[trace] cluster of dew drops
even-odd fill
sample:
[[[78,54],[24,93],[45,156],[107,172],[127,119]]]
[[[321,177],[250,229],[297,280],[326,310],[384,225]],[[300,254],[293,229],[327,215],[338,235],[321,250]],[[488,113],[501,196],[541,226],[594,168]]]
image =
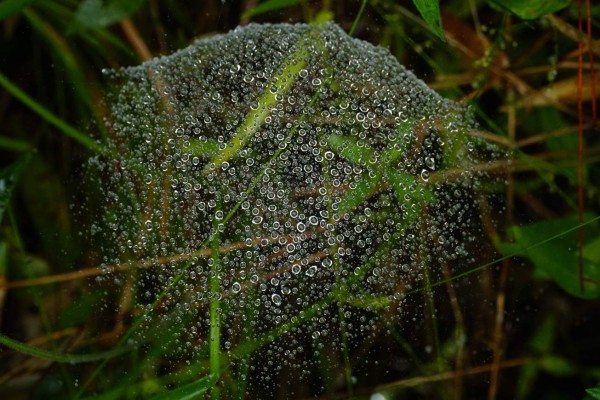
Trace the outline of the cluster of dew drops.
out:
[[[297,353],[319,352],[324,344],[340,348],[342,327],[350,347],[375,334],[379,314],[400,319],[409,299],[404,294],[424,285],[425,273],[436,281],[440,264],[464,266],[474,262],[471,249],[478,235],[474,197],[482,177],[471,167],[481,162],[477,145],[464,134],[474,125],[465,108],[440,97],[400,64],[387,50],[349,37],[336,25],[252,25],[194,43],[190,47],[132,68],[105,72],[111,87],[106,99],[112,115],[105,121],[111,155],[92,158],[91,162],[106,202],[102,221],[93,226],[105,266],[132,262],[139,267],[135,301],[147,313],[148,327],[163,326],[177,339],[176,353],[191,354],[206,347],[210,326],[209,303],[219,302],[222,350],[234,349],[240,343],[269,334],[278,327],[287,327],[279,334],[289,339],[265,345],[269,352],[285,352],[282,362],[294,365]],[[100,279],[120,279],[117,274],[108,273]]]

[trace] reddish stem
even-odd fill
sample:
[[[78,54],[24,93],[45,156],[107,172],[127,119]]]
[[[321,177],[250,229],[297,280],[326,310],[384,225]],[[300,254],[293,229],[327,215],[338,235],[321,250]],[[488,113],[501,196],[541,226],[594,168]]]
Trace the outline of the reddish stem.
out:
[[[584,293],[583,247],[583,228],[581,225],[583,222],[584,193],[583,188],[583,102],[582,98],[583,74],[583,39],[582,6],[581,0],[578,0],[578,28],[581,36],[578,45],[578,80],[577,84],[578,102],[578,219],[580,226],[578,229],[578,272],[580,291]],[[591,50],[591,42],[589,44]]]

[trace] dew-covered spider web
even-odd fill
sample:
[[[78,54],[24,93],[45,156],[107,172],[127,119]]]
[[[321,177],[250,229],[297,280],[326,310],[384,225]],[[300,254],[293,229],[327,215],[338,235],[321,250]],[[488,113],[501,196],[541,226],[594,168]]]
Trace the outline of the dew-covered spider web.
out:
[[[105,72],[111,88],[105,98],[111,114],[106,120],[108,153],[89,161],[106,201],[102,219],[93,228],[106,273],[101,278],[122,284],[122,273],[115,270],[126,265],[137,277],[131,290],[139,325],[133,324],[131,339],[142,346],[153,336],[166,338],[163,346],[146,351],[173,363],[192,363],[209,370],[245,371],[254,386],[269,388],[279,372],[293,369],[296,379],[309,378],[313,370],[327,364],[339,365],[349,378],[367,362],[363,349],[409,317],[415,326],[420,311],[411,310],[411,293],[445,278],[444,269],[456,274],[476,265],[481,232],[477,200],[493,148],[470,136],[474,124],[468,108],[441,97],[403,67],[387,50],[347,36],[337,25],[252,25],[197,42],[169,56],[157,58],[135,67]]]

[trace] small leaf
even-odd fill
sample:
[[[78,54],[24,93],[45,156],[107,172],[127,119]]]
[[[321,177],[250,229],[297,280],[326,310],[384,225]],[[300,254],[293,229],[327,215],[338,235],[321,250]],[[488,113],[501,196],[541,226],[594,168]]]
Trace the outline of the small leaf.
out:
[[[569,360],[564,358],[552,355],[541,358],[539,362],[540,367],[546,371],[554,375],[559,377],[566,376],[574,374],[576,370]]]
[[[334,19],[334,15],[332,11],[328,10],[320,10],[315,17],[313,22],[317,24],[323,24],[329,21],[333,21]]]
[[[441,39],[445,41],[445,37],[442,25],[439,4],[439,0],[413,0],[413,2],[423,18],[432,29],[435,34]]]
[[[0,3],[0,21],[10,16],[19,12],[24,8],[38,0],[5,0]]]
[[[600,388],[588,388],[590,389],[586,389],[586,393],[593,399],[596,400],[600,400]]]
[[[128,17],[137,11],[143,4],[146,0],[130,0],[126,1],[108,0],[84,0],[79,6],[76,12],[75,19],[80,26],[87,28],[99,28],[108,26],[120,21]]]
[[[583,253],[584,259],[586,259],[596,263],[600,263],[600,236],[584,246]]]
[[[159,394],[153,397],[152,400],[187,400],[196,399],[214,386],[218,378],[213,375],[209,375],[196,381],[180,387],[176,389]]]
[[[570,0],[488,0],[498,5],[523,19],[536,19],[548,14],[550,14],[560,10],[566,7],[570,4]]]
[[[250,9],[246,11],[242,14],[242,18],[249,18],[253,16],[280,9],[296,5],[302,2],[302,0],[267,0]]]

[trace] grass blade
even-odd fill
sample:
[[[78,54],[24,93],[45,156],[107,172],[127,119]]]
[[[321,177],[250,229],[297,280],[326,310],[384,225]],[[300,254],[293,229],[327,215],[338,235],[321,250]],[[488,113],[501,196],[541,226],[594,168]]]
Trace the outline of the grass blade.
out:
[[[211,374],[196,381],[173,390],[152,397],[152,400],[189,400],[198,398],[207,391],[214,386],[217,380],[218,376]]]
[[[124,348],[117,348],[106,352],[83,354],[63,354],[51,352],[32,347],[23,343],[10,338],[0,333],[0,343],[17,351],[38,358],[63,363],[69,363],[74,364],[91,362],[111,358],[122,354],[127,350]]]
[[[262,125],[274,106],[278,103],[278,97],[286,95],[296,81],[297,74],[306,66],[306,61],[308,57],[308,48],[305,43],[307,36],[303,36],[300,40],[295,51],[291,52],[284,60],[280,69],[274,76],[274,83],[268,87],[275,87],[277,90],[266,89],[264,93],[258,101],[258,107],[250,111],[247,117],[223,151],[222,151],[203,169],[205,174],[214,168],[219,166],[234,156],[258,130]]]
[[[268,12],[273,11],[284,8],[290,7],[294,5],[300,4],[303,0],[267,0],[256,6],[248,10],[242,14],[242,18],[248,18]]]
[[[0,85],[6,89],[10,93],[19,100],[31,110],[37,114],[43,119],[61,131],[61,132],[75,140],[91,151],[98,153],[102,153],[105,151],[103,147],[97,143],[88,136],[65,122],[39,103],[30,97],[1,73],[0,74]]]
[[[8,17],[21,11],[22,9],[35,2],[37,0],[4,0],[0,5],[0,21]]]

